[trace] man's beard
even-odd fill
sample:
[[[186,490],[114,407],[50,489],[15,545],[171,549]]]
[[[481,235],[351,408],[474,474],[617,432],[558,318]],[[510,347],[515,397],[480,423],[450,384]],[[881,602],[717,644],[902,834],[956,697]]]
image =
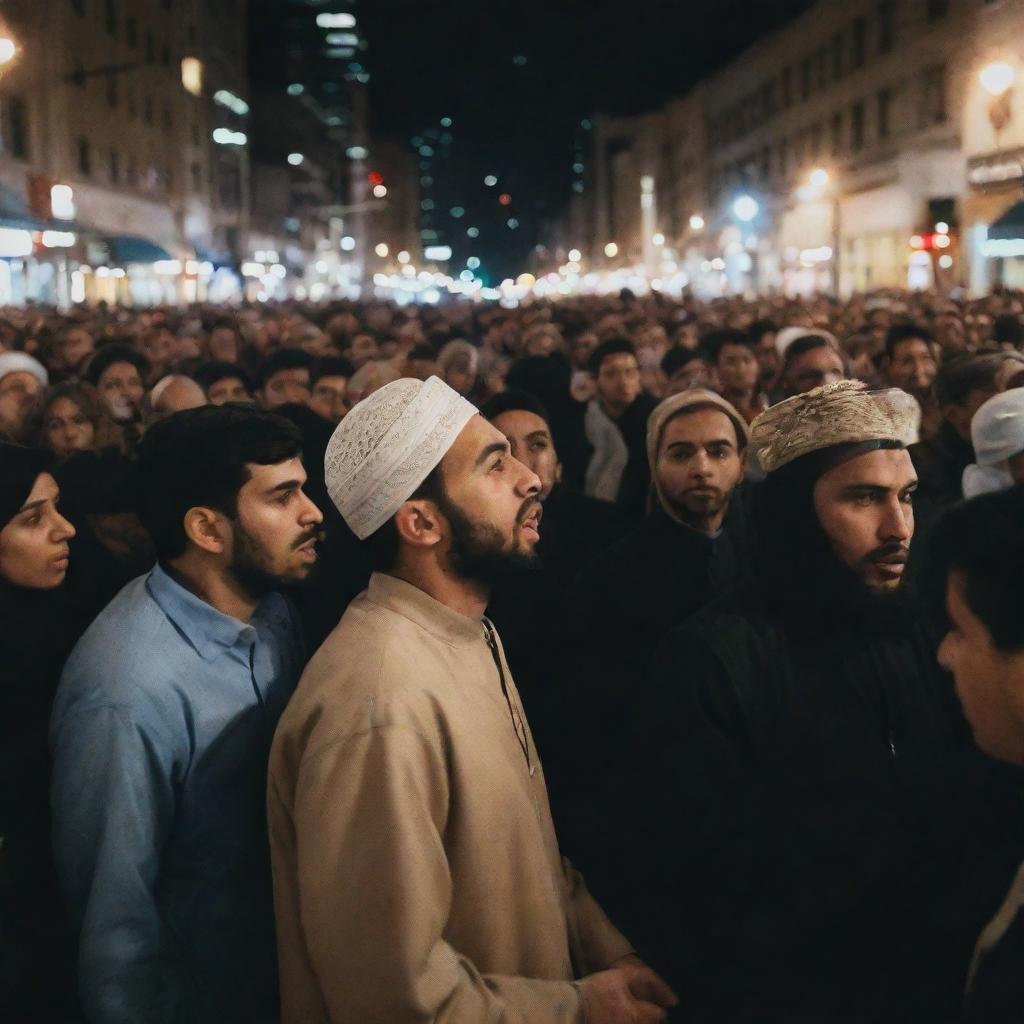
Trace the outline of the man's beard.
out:
[[[452,567],[461,578],[492,588],[503,582],[540,568],[541,562],[535,551],[524,551],[515,546],[509,547],[509,541],[494,525],[474,524],[456,504],[445,495],[438,504],[451,525],[450,555]],[[516,530],[538,503],[536,498],[529,498],[522,506],[516,520]]]
[[[307,574],[298,577],[273,572],[271,559],[264,548],[252,537],[236,518],[234,522],[234,545],[233,558],[229,570],[241,587],[252,597],[260,598],[285,586],[306,582],[314,575],[319,562],[313,564]],[[303,534],[293,542],[291,549],[296,550],[314,539],[320,539],[323,535],[320,529]]]
[[[687,503],[685,494],[676,497],[663,493],[664,499],[674,516],[690,528],[699,530],[704,529],[706,524],[727,508],[735,491],[735,486],[726,491],[716,488],[706,488],[716,491],[718,496],[704,503],[698,503],[696,510]]]

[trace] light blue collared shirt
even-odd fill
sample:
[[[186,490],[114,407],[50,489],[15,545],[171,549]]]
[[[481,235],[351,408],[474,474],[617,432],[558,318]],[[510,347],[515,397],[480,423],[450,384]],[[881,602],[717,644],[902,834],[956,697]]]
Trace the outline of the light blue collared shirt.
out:
[[[81,1002],[92,1024],[186,1021],[190,1024],[271,1021],[277,1016],[275,947],[265,805],[267,761],[275,727],[306,661],[298,619],[280,594],[265,596],[249,624],[223,614],[189,591],[160,566],[128,584],[103,611],[76,646],[64,669],[51,720],[50,739],[54,757],[52,791],[55,855],[61,882],[80,932],[79,977]]]

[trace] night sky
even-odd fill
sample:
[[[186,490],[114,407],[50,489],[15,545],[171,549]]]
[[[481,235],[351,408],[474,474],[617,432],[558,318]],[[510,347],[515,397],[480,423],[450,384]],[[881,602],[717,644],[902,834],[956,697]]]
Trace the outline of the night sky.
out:
[[[485,275],[494,281],[523,267],[541,220],[557,212],[571,194],[576,145],[587,138],[580,121],[597,112],[624,114],[651,109],[726,62],[761,35],[810,5],[807,0],[688,2],[684,0],[515,0],[365,0],[356,8],[369,44],[370,94],[374,130],[410,139],[438,126],[442,117],[452,117],[450,157],[430,169],[439,198],[436,221],[461,257],[474,253],[482,259]],[[449,204],[464,206],[467,215],[457,222],[446,220]],[[499,188],[486,188],[482,180],[488,172],[500,176]],[[477,225],[481,234],[475,242],[465,238],[465,226]],[[503,190],[512,195],[513,205],[503,208],[496,199]],[[509,215],[521,222],[517,231],[506,228]]]

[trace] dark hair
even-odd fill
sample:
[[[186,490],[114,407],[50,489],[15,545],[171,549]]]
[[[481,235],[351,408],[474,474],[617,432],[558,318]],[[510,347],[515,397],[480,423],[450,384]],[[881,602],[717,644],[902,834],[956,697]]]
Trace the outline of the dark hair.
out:
[[[709,332],[701,339],[701,345],[706,351],[711,362],[717,365],[722,349],[727,345],[742,346],[753,351],[754,344],[749,335],[742,331],[734,329],[722,329]]]
[[[51,452],[41,449],[10,443],[0,439],[0,530],[18,513],[27,500],[38,477],[45,472],[52,472],[54,458]]]
[[[757,344],[766,334],[777,333],[778,329],[777,325],[772,321],[764,319],[753,322],[748,329],[748,335],[750,340],[753,344]]]
[[[72,455],[57,468],[54,474],[61,491],[62,505],[73,520],[79,515],[93,513],[99,514],[136,511],[137,493],[134,476],[134,464],[113,447],[101,451],[84,451]]]
[[[1024,342],[1024,328],[1019,317],[1014,314],[1001,314],[994,319],[992,331],[993,341],[999,344],[1009,344],[1018,349]]]
[[[103,346],[97,350],[90,360],[84,374],[85,378],[94,385],[98,385],[100,379],[106,370],[115,363],[124,362],[131,364],[137,369],[141,377],[145,378],[150,370],[150,363],[145,356],[130,346],[115,342]]]
[[[241,381],[249,393],[252,389],[251,383],[245,371],[237,365],[226,361],[212,361],[201,364],[195,371],[194,378],[207,395],[210,389],[220,381],[233,378]]]
[[[282,348],[267,357],[260,366],[257,375],[259,388],[264,388],[271,377],[280,372],[285,370],[304,369],[310,372],[315,359],[302,349]]]
[[[1003,353],[973,354],[968,353],[955,356],[944,362],[938,371],[933,385],[936,401],[940,407],[962,404],[973,390],[979,389],[992,390],[996,389],[996,378],[1007,360]]]
[[[828,348],[836,351],[833,345],[822,335],[808,334],[796,339],[786,347],[784,362],[786,367],[796,358],[808,352],[821,348]]]
[[[934,525],[930,540],[933,572],[930,589],[937,605],[944,594],[949,575],[956,571],[964,575],[964,595],[968,606],[985,626],[998,650],[1009,653],[1024,650],[1024,624],[1019,605],[1020,583],[1024,569],[1024,531],[1019,527],[1024,518],[1024,484],[997,492],[986,494],[954,506],[945,512]]]
[[[910,323],[893,325],[887,332],[885,339],[885,355],[891,361],[894,357],[896,347],[906,341],[918,339],[922,340],[930,346],[934,340],[931,333],[921,325]]]
[[[602,364],[604,360],[618,354],[628,354],[636,358],[636,349],[632,342],[622,337],[614,337],[606,340],[595,347],[588,360],[588,370],[596,377],[599,373]]]
[[[138,505],[140,521],[153,539],[159,559],[175,558],[185,551],[187,543],[183,520],[190,507],[210,506],[233,518],[239,491],[250,478],[249,464],[275,465],[302,454],[302,438],[298,429],[283,417],[249,406],[232,403],[220,406],[207,406],[174,414],[150,427],[138,448]]]
[[[354,374],[355,368],[349,360],[343,357],[323,357],[316,360],[311,369],[311,384],[315,384],[321,377],[330,376],[349,378]]]
[[[498,416],[510,411],[526,411],[534,414],[543,419],[550,427],[550,417],[543,403],[535,395],[520,389],[508,389],[491,397],[480,408],[480,413],[487,421],[492,421]]]
[[[398,555],[400,540],[394,516],[392,516],[373,533],[364,539],[363,543],[368,553],[372,568],[376,571],[387,572],[394,568]],[[445,499],[444,481],[439,463],[406,500],[432,500],[442,504]]]
[[[422,343],[413,347],[408,354],[406,358],[411,361],[416,360],[424,360],[435,361],[437,358],[437,351],[428,343]]]
[[[662,358],[660,367],[665,376],[670,379],[690,363],[697,360],[707,361],[707,353],[700,347],[691,349],[676,347],[668,350]]]

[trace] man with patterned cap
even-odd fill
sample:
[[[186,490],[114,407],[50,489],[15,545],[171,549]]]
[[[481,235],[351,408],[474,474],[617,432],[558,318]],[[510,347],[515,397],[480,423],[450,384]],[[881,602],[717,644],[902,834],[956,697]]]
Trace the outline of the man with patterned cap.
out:
[[[498,636],[483,614],[491,585],[509,573],[530,567],[540,528],[539,479],[511,455],[509,441],[451,388],[435,378],[392,382],[355,406],[334,432],[324,461],[328,492],[353,532],[368,545],[377,571],[309,665],[278,729],[271,758],[268,796],[284,1023],[393,1024],[504,1021],[514,1024],[660,1021],[674,997],[603,914],[572,867],[560,857],[549,812],[543,772]]]
[[[651,815],[650,849],[665,851],[647,875],[664,911],[656,936],[668,980],[690,998],[695,1020],[818,1022],[932,1022],[956,1019],[965,955],[990,897],[983,884],[999,871],[972,871],[973,840],[999,858],[989,824],[969,820],[967,811],[991,805],[935,654],[937,643],[901,583],[914,527],[912,497],[917,480],[906,446],[913,434],[915,409],[899,391],[870,392],[860,382],[843,381],[789,399],[763,413],[752,425],[751,445],[767,475],[754,499],[757,546],[754,580],[669,635],[656,661],[643,732],[651,756],[624,784],[657,788],[662,815]]]

